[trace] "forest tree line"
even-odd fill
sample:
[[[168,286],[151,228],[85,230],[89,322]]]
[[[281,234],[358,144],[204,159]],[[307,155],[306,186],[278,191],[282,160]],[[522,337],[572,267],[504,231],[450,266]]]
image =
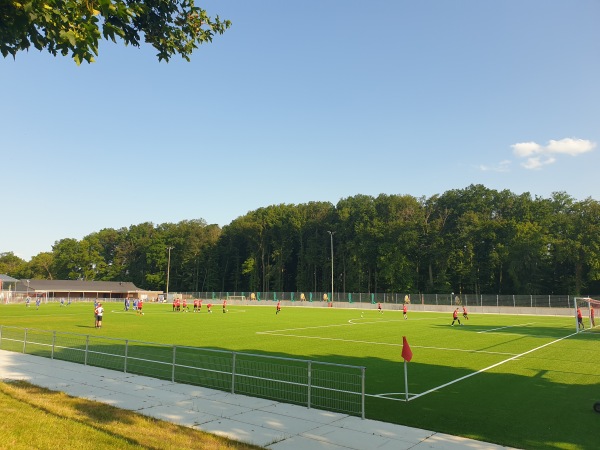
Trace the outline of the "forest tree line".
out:
[[[278,292],[301,291],[330,291],[332,278],[331,253],[333,247],[333,279],[335,292],[382,292],[496,294],[582,294],[600,291],[600,203],[590,198],[578,201],[563,192],[555,193],[549,198],[493,190],[480,185],[472,185],[464,189],[451,190],[429,198],[404,195],[355,196],[342,199],[335,205],[328,202],[272,205],[249,212],[223,227],[208,224],[202,219],[163,224],[143,223],[120,229],[102,229],[79,240],[66,238],[56,242],[50,252],[43,252],[26,261],[10,252],[0,254],[0,272],[21,279],[73,279],[133,282],[142,289],[165,290],[168,270],[170,292],[210,291]]]

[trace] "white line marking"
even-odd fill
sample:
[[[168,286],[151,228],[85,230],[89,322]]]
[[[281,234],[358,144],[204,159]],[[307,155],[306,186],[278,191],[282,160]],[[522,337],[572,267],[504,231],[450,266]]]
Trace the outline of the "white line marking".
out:
[[[313,339],[345,342],[352,343],[376,345],[381,345],[397,347],[402,347],[403,343],[391,343],[344,339],[340,338],[332,338],[316,336],[311,336],[288,334],[266,331],[268,332],[257,332],[257,334],[271,335],[276,336],[291,337],[307,339]],[[411,348],[417,348],[438,350],[463,352],[470,353],[480,353],[513,356],[517,354],[511,353],[467,349],[449,348],[442,348],[425,346],[411,345]]]
[[[561,341],[568,338],[576,335],[578,333],[573,333],[566,336],[555,340],[525,352],[517,355],[505,360],[487,367],[485,368],[449,382],[424,392],[416,395],[414,397],[407,399],[410,401],[438,390],[473,376],[482,373],[506,363],[512,361],[530,353],[534,352],[545,347]]]
[[[531,325],[536,323],[534,322],[530,323],[520,324],[517,325],[507,326],[491,329],[477,332],[480,333],[484,333],[491,332],[503,329],[517,327],[526,326]]]

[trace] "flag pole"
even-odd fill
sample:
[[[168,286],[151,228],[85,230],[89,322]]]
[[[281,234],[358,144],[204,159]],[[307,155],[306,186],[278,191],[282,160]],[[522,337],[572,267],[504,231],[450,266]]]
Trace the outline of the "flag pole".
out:
[[[403,336],[402,357],[404,360],[404,371],[405,393],[405,399],[408,403],[409,394],[408,387],[407,364],[409,362],[410,362],[413,356],[412,351],[407,341],[406,336]]]
[[[405,398],[408,403],[408,388],[407,369],[407,362],[408,361],[404,360],[404,373],[405,391]]]

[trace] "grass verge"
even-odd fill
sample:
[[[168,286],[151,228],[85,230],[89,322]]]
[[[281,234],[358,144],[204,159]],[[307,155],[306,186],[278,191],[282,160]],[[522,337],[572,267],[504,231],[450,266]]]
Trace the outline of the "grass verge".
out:
[[[131,411],[123,410],[102,403],[71,397],[65,394],[38,387],[24,381],[0,382],[0,408],[6,420],[0,421],[1,448],[14,450],[27,449],[50,449],[65,448],[76,450],[111,448],[127,449],[181,449],[226,450],[258,450],[262,447],[241,443],[186,427],[150,418]]]

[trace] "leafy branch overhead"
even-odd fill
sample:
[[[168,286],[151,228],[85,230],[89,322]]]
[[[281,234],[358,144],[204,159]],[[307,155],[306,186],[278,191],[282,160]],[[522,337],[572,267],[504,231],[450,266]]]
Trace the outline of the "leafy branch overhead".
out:
[[[211,42],[215,34],[221,34],[232,25],[229,20],[222,20],[217,16],[211,19],[206,11],[195,6],[194,0],[0,0],[0,51],[4,57],[11,55],[15,57],[18,52],[33,47],[41,51],[45,49],[53,55],[71,55],[78,65],[83,61],[93,62],[98,53],[98,42],[102,38],[116,42],[119,38],[127,45],[139,47],[142,42],[150,44],[157,50],[158,59],[167,61],[176,54],[189,61],[191,53],[202,43]]]

